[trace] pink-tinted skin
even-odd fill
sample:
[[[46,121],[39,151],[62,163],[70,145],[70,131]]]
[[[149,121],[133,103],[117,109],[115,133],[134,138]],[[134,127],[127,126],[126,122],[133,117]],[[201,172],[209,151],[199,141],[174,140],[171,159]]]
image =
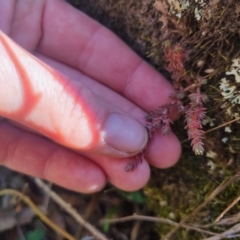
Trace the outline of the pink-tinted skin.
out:
[[[44,178],[64,187],[84,193],[89,193],[101,190],[108,181],[118,188],[128,191],[134,191],[144,186],[150,178],[150,171],[149,164],[159,168],[166,168],[176,164],[181,151],[180,143],[173,133],[163,137],[159,132],[154,138],[150,145],[146,158],[133,172],[125,172],[124,168],[132,155],[142,151],[145,145],[133,151],[116,151],[110,148],[101,140],[101,132],[105,118],[113,111],[136,119],[144,125],[146,113],[162,104],[169,102],[169,95],[175,91],[167,80],[145,62],[117,37],[110,31],[98,23],[61,0],[42,1],[22,0],[0,0],[0,54],[1,58],[0,75],[0,114],[2,118],[0,122],[0,164],[29,175]]]

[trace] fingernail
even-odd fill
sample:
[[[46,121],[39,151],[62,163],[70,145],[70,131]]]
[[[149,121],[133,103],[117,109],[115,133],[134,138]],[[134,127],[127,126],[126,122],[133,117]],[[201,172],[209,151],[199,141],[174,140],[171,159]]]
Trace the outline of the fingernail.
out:
[[[134,152],[139,152],[146,146],[148,139],[147,131],[146,130],[142,124],[136,120],[127,116],[117,113],[111,113],[106,120],[104,126],[104,139],[107,145],[117,150],[131,153]]]

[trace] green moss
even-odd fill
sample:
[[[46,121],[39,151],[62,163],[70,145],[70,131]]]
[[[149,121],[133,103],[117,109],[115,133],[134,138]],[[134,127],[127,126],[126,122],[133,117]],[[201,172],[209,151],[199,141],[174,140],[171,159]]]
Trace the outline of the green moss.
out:
[[[216,165],[213,171],[208,164],[209,160],[204,157],[197,157],[193,155],[188,150],[188,154],[184,154],[178,164],[174,167],[168,170],[152,170],[153,176],[149,184],[145,189],[145,193],[147,197],[149,208],[154,209],[155,213],[160,217],[169,218],[174,215],[175,216],[174,221],[178,222],[189,214],[202,203],[206,200],[209,195],[225,180],[237,173],[240,169],[235,166],[227,166],[227,159],[219,160],[213,163]],[[234,182],[220,194],[195,216],[190,219],[188,223],[193,224],[204,225],[208,223],[212,223],[221,212],[230,204],[240,191],[240,187],[238,182]],[[183,228],[177,232],[176,239],[200,239],[199,233],[195,232],[188,232]],[[172,229],[172,226],[165,224],[158,224],[158,230],[160,235],[164,235]],[[230,210],[233,214],[234,209]]]

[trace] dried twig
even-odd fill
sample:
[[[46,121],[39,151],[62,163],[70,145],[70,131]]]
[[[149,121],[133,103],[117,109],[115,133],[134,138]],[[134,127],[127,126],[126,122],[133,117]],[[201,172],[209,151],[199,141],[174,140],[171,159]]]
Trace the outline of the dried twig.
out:
[[[235,225],[231,228],[222,233],[221,234],[221,235],[209,237],[210,238],[206,238],[203,240],[220,240],[224,238],[224,239],[226,238],[231,239],[229,238],[234,238],[237,236],[233,235],[238,232],[240,232],[240,223],[239,223]]]
[[[209,231],[196,227],[184,224],[180,224],[169,219],[163,218],[154,217],[139,215],[135,213],[131,216],[123,217],[122,218],[108,219],[104,219],[99,222],[102,224],[107,223],[111,224],[120,223],[124,222],[137,220],[138,221],[146,221],[163,223],[175,226],[176,227],[182,227],[188,230],[193,230],[198,232],[205,233],[211,235],[218,235],[218,233],[216,233]]]
[[[59,205],[62,208],[69,214],[80,224],[92,234],[96,239],[103,240],[107,240],[107,238],[93,226],[82,217],[75,209],[71,207],[71,205],[64,201],[58,194],[54,192],[41,180],[37,178],[35,178],[34,181],[45,193],[49,194],[49,195],[53,201]]]
[[[240,222],[240,212],[236,214],[234,214],[232,215],[224,218],[218,221],[219,222],[211,223],[207,224],[199,226],[200,225],[196,225],[194,226],[200,227],[206,229],[206,228],[210,228],[214,226],[227,226],[236,224]]]
[[[232,225],[238,223],[240,220],[240,213],[239,213],[232,215],[228,217],[224,217],[226,218],[219,220],[221,221],[216,222],[215,226],[216,225]]]
[[[0,196],[7,195],[11,194],[16,196],[23,200],[35,213],[44,223],[69,240],[76,240],[73,236],[68,233],[53,222],[30,200],[30,198],[24,195],[20,192],[16,190],[12,189],[2,189],[4,190],[0,190]]]

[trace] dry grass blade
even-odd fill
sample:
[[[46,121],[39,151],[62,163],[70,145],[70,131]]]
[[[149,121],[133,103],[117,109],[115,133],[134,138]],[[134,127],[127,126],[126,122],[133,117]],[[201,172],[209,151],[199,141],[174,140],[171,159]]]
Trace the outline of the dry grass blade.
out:
[[[237,118],[232,120],[218,126],[208,130],[209,131],[205,131],[204,135],[214,131],[218,129],[222,128],[234,122],[240,121],[240,117]],[[186,140],[181,141],[181,143],[184,143],[190,140],[188,139],[184,139]]]
[[[96,193],[91,196],[91,199],[83,216],[84,219],[87,220],[88,220],[93,213],[96,206],[99,202],[100,193]],[[78,230],[77,232],[78,233],[74,235],[79,239],[82,233],[84,227],[81,225]]]
[[[240,200],[240,196],[238,196],[224,211],[216,218],[215,222],[218,222],[231,208],[236,205],[239,200]]]
[[[34,181],[46,194],[49,194],[50,198],[62,208],[69,214],[80,224],[92,234],[96,239],[103,240],[107,240],[107,238],[93,226],[88,222],[73,208],[66,202],[56,193],[51,190],[43,181],[37,178],[35,178]]]
[[[67,239],[70,240],[76,240],[73,236],[68,233],[61,228],[50,220],[34,203],[30,200],[30,198],[24,195],[20,192],[16,190],[12,189],[4,189],[0,191],[0,196],[7,195],[14,195],[18,197],[26,203],[35,213],[44,223],[57,232]]]
[[[226,126],[234,122],[236,122],[240,120],[240,117],[237,118],[232,120],[220,125],[205,132],[205,134],[209,133],[216,130]]]

